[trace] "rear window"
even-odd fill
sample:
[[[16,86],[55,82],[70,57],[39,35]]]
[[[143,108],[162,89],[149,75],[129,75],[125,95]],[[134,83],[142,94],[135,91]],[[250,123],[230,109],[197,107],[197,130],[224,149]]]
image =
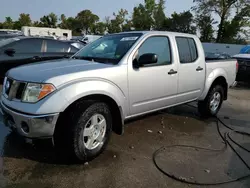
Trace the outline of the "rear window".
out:
[[[181,63],[191,63],[195,62],[198,57],[197,48],[196,44],[194,40],[195,39],[183,37],[176,37],[176,40],[179,54],[180,62]]]
[[[1,35],[0,37],[0,47],[2,47],[9,44],[19,40],[20,39],[14,38],[8,38],[10,39],[3,38],[1,41]]]
[[[61,52],[62,53],[71,51],[70,50],[70,44],[67,44],[67,43],[54,40],[46,40],[47,47],[45,48],[47,49],[46,52],[53,53],[59,53]]]
[[[17,53],[40,53],[42,50],[42,39],[21,39],[23,40],[18,40],[7,46],[10,48],[13,48],[16,52]]]

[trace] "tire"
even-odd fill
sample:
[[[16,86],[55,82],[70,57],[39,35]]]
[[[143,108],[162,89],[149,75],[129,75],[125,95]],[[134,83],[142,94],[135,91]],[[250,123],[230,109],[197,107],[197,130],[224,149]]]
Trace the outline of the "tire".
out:
[[[212,87],[209,91],[207,95],[207,96],[204,101],[199,101],[198,103],[198,107],[199,113],[200,113],[202,117],[209,117],[216,116],[220,109],[224,99],[224,90],[222,86],[220,85],[214,85],[216,86],[212,86]],[[215,101],[214,103],[212,102],[215,97],[216,96],[217,96]],[[220,98],[218,101],[218,96],[220,96]],[[213,103],[215,105],[210,105]]]
[[[79,101],[69,109],[63,114],[64,118],[62,118],[58,125],[55,131],[54,140],[55,145],[60,158],[70,160],[75,159],[82,162],[90,161],[100,155],[106,147],[110,138],[112,130],[112,118],[109,106],[105,103],[94,101]],[[94,143],[91,145],[89,141],[89,140]],[[96,140],[92,140],[96,138]],[[103,123],[106,122],[106,124]]]

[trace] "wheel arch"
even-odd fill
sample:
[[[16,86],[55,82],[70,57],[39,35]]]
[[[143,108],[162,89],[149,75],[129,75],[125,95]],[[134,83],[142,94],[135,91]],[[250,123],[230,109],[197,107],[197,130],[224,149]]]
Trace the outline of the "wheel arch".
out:
[[[216,78],[213,82],[210,88],[210,89],[214,87],[215,85],[219,85],[223,87],[224,93],[224,100],[227,100],[228,94],[227,95],[228,91],[228,85],[226,80],[225,77],[221,76],[220,76]]]
[[[211,89],[215,84],[218,84],[222,86],[224,90],[224,100],[227,100],[228,83],[227,82],[227,74],[224,69],[218,68],[211,72],[207,77],[204,90],[202,94],[199,98],[198,101],[202,101],[204,100]]]
[[[60,113],[58,121],[58,124],[60,124],[61,121],[62,123],[62,119],[65,118],[65,117],[68,112],[68,111],[73,110],[75,105],[79,102],[83,100],[88,101],[94,101],[103,102],[107,104],[110,108],[111,113],[113,121],[112,129],[113,131],[114,132],[119,135],[122,135],[124,131],[124,119],[123,110],[121,106],[119,106],[115,100],[109,96],[104,94],[92,94],[80,98],[74,101],[66,107],[64,111]],[[59,125],[56,125],[56,127],[59,126]]]

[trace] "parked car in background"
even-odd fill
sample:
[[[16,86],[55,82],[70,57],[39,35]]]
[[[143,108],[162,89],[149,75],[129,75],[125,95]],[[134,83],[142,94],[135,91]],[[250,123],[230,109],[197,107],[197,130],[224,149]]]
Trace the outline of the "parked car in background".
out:
[[[74,41],[79,41],[85,44],[85,45],[90,43],[104,36],[98,35],[86,35],[84,36],[74,36],[70,39]]]
[[[15,67],[26,64],[49,60],[58,59],[70,56],[77,52],[81,47],[79,43],[73,42],[60,41],[46,38],[24,37],[14,37],[16,38],[11,38],[0,41],[0,79],[3,78],[7,71]]]
[[[246,45],[248,46],[243,47],[240,52],[240,54],[250,54],[250,45]]]
[[[118,134],[122,134],[124,130],[124,121],[132,118],[166,108],[193,101],[198,101],[198,109],[203,116],[215,116],[219,111],[223,101],[227,99],[228,88],[234,83],[237,70],[237,61],[233,59],[210,61],[205,61],[205,55],[199,37],[190,34],[150,31],[144,32],[128,32],[107,35],[89,44],[70,58],[44,63],[23,66],[10,70],[6,75],[3,87],[3,93],[1,97],[2,112],[4,116],[5,125],[14,129],[22,136],[35,139],[44,138],[53,138],[55,146],[61,153],[61,157],[73,157],[83,161],[91,160],[100,154],[105,148],[113,131]]]
[[[82,48],[87,45],[79,41],[66,40],[64,41],[60,41],[66,43],[67,43],[75,47],[80,50]]]
[[[215,60],[226,59],[230,59],[232,58],[229,54],[222,52],[206,52],[205,55],[206,60]]]
[[[24,36],[21,34],[13,34],[5,33],[2,31],[0,31],[0,41],[5,39],[19,37],[20,36]]]
[[[238,54],[233,57],[236,58],[238,62],[239,66],[239,70],[237,74],[236,81],[243,82],[250,82],[250,53],[240,53],[242,54]],[[248,50],[244,51],[247,52],[247,51]]]

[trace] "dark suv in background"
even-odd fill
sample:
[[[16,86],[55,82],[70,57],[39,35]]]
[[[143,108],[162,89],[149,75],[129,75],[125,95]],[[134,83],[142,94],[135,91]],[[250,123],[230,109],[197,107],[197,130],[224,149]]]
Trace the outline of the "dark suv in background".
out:
[[[38,38],[32,37],[14,37],[16,38],[11,38],[3,40],[0,40],[0,82],[5,77],[6,72],[12,68],[22,65],[42,61],[57,59],[68,57],[72,55],[77,52],[81,47],[82,49],[82,44],[72,41],[62,41],[45,38],[37,37]]]

